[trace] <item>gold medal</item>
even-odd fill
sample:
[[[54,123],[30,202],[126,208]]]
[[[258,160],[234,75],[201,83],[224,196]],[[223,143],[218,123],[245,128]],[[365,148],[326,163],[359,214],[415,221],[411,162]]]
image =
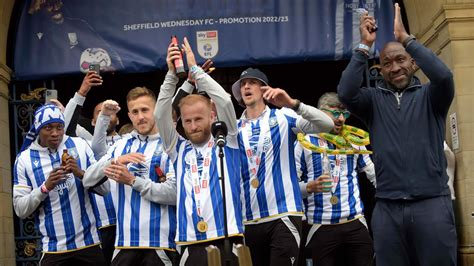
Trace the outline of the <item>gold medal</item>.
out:
[[[208,229],[208,224],[204,221],[199,221],[197,224],[197,230],[202,233],[205,233]]]
[[[255,177],[253,177],[250,181],[251,186],[256,189],[259,187],[259,180]]]
[[[333,205],[336,205],[339,201],[338,197],[334,195],[332,195],[330,199],[330,203]]]

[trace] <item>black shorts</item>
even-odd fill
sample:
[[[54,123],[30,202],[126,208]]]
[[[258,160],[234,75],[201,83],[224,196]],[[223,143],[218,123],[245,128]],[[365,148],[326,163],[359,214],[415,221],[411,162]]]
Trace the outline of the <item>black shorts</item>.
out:
[[[211,245],[215,246],[220,249],[221,261],[221,265],[226,265],[225,260],[224,253],[224,239],[217,240],[206,242],[183,246],[181,260],[179,265],[200,266],[208,266],[207,253],[206,248]],[[229,238],[231,251],[230,265],[238,266],[238,258],[233,247],[234,247],[234,244],[243,244],[243,237],[234,236]]]
[[[298,261],[300,242],[302,227],[302,217],[296,216],[288,216],[275,220],[259,224],[245,225],[245,239],[246,243],[250,249],[253,265],[296,265]]]
[[[111,225],[99,229],[99,234],[101,241],[101,248],[104,255],[105,260],[105,264],[103,265],[107,266],[110,265],[115,247],[114,248],[116,233],[116,227],[115,225]]]
[[[157,249],[115,249],[114,254],[111,265],[124,266],[122,265],[151,266],[158,266],[177,265],[177,259],[178,255],[177,252],[173,251]]]
[[[62,253],[44,253],[40,261],[39,265],[44,266],[82,266],[80,265],[89,266],[101,266],[105,264],[105,260],[99,245],[89,247],[73,251]]]
[[[312,225],[308,235],[307,247],[310,251],[313,262],[313,265],[324,266],[341,265],[370,266],[373,262],[374,253],[372,240],[366,226],[359,218],[352,221],[344,223],[331,225]]]

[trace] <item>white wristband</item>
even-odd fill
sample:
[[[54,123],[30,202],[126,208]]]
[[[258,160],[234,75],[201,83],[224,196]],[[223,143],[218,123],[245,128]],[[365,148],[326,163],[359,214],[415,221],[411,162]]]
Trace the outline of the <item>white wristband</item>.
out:
[[[370,51],[370,47],[364,44],[360,43],[359,43],[357,47],[357,49],[362,49],[367,51],[368,52]]]

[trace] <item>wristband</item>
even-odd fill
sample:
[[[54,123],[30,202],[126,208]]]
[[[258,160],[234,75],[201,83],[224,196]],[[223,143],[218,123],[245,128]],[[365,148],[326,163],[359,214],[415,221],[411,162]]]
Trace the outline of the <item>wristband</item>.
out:
[[[367,51],[367,54],[370,50],[370,47],[367,45],[360,43],[359,43],[356,49],[361,49]]]
[[[299,108],[301,103],[300,100],[296,99],[296,104],[290,108],[296,112],[297,111],[298,111]]]
[[[198,70],[200,67],[196,65],[193,65],[190,69],[191,73],[193,73],[193,74],[198,71]]]
[[[43,183],[40,188],[41,192],[45,194],[48,194],[50,191],[46,188],[45,183]]]

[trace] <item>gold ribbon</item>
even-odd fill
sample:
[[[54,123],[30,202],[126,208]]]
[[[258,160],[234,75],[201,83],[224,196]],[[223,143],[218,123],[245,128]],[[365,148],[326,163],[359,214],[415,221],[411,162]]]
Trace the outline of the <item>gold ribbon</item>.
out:
[[[318,153],[325,153],[334,155],[339,154],[343,155],[360,154],[372,154],[372,151],[355,149],[351,144],[358,146],[365,146],[371,143],[370,142],[369,133],[361,129],[352,126],[344,125],[342,131],[342,135],[336,135],[328,133],[320,133],[319,137],[323,139],[334,144],[338,149],[330,149],[317,146],[308,141],[303,133],[298,133],[297,138],[303,147],[311,151]]]

